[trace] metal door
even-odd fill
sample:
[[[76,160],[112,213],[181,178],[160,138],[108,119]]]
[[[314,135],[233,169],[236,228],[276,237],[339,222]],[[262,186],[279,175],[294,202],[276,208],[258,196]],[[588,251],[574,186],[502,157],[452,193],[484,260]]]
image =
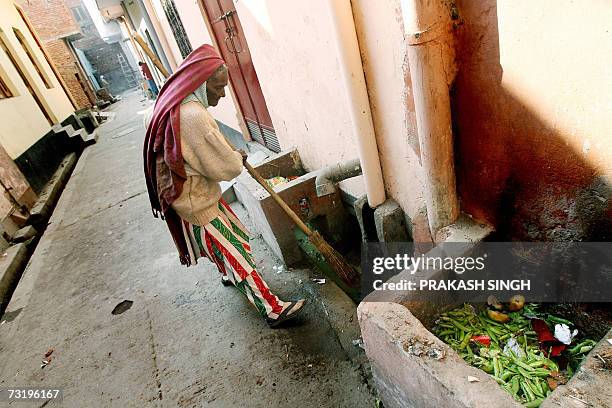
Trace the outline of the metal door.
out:
[[[245,36],[232,0],[201,0],[208,20],[211,26],[221,54],[227,65],[232,86],[236,95],[251,137],[271,150],[276,152],[280,151],[280,146],[274,130],[270,116],[250,54]]]

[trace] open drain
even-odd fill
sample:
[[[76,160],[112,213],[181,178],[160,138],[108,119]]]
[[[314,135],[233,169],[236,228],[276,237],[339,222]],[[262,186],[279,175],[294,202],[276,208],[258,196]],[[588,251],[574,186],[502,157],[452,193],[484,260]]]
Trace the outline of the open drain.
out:
[[[124,300],[116,305],[112,311],[111,313],[114,315],[121,314],[128,310],[132,307],[133,303],[133,301],[129,300]]]

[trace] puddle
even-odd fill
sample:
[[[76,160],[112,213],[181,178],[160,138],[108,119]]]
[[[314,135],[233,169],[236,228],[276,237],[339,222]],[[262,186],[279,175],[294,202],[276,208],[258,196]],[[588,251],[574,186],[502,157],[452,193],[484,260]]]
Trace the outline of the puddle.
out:
[[[123,313],[131,308],[133,304],[133,301],[129,300],[124,300],[116,305],[114,309],[110,312],[114,315],[122,314]]]

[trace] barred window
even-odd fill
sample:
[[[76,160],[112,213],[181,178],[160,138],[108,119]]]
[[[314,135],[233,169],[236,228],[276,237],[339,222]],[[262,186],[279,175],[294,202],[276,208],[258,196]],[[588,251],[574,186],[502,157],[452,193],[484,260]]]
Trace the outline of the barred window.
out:
[[[162,4],[167,18],[176,40],[182,56],[185,58],[192,51],[192,47],[188,38],[177,9],[175,5],[174,0],[162,0]]]

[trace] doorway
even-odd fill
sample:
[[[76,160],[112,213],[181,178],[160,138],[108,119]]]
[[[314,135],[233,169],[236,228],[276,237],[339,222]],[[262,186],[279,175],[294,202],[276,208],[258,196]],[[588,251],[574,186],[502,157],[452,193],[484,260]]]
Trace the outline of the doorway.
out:
[[[280,146],[272,122],[251,57],[246,39],[236,10],[232,0],[201,0],[207,18],[211,27],[220,52],[227,65],[232,86],[242,112],[244,120],[252,139],[262,144],[274,152],[280,152]]]

